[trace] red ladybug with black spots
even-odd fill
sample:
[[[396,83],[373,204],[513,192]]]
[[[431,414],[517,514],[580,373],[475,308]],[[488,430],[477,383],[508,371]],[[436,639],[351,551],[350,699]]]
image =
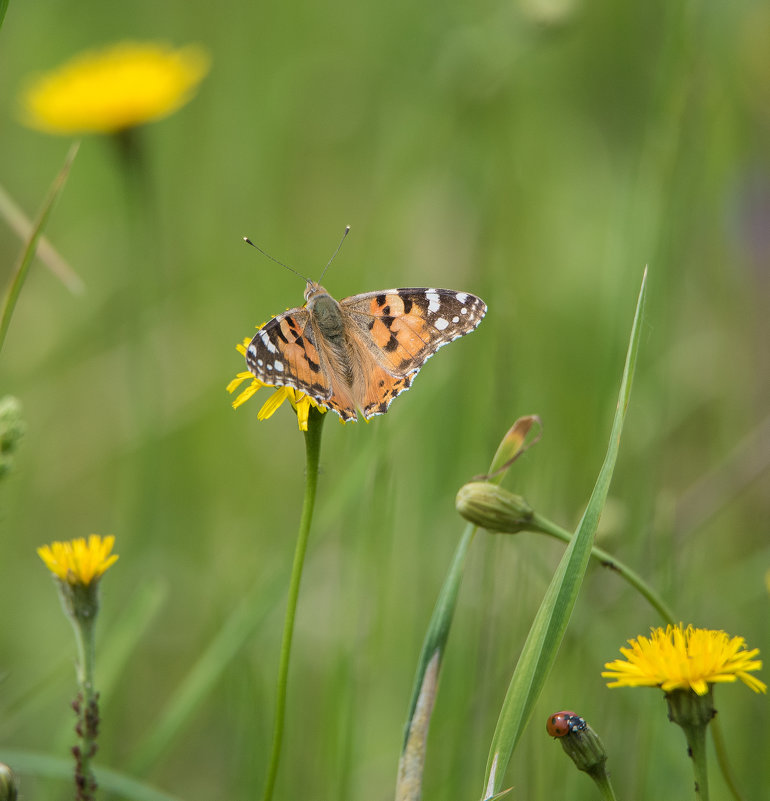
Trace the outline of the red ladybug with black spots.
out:
[[[549,735],[555,738],[559,738],[564,737],[574,732],[584,731],[587,725],[585,719],[573,711],[565,710],[549,716],[546,723],[546,728]]]

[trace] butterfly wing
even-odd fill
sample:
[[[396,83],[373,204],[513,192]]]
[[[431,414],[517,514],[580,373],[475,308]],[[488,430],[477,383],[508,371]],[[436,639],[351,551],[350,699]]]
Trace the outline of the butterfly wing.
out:
[[[309,313],[303,307],[289,310],[271,319],[254,336],[246,351],[247,368],[263,383],[273,386],[288,386],[302,391],[318,399],[324,399],[330,392],[330,386],[321,364],[321,360],[309,321]]]
[[[273,386],[288,386],[305,393],[321,404],[336,411],[343,420],[354,420],[356,416],[355,406],[345,388],[335,380],[334,365],[330,360],[333,355],[314,329],[309,311],[303,306],[288,311],[268,321],[253,338],[246,351],[247,368],[263,383]]]
[[[361,398],[361,408],[366,418],[385,413],[392,400],[411,385],[411,380],[428,358],[444,345],[474,330],[486,313],[486,304],[473,294],[448,289],[418,288],[399,288],[352,296],[341,301],[340,306],[374,361],[377,369],[371,369],[360,379],[362,385],[356,394]]]

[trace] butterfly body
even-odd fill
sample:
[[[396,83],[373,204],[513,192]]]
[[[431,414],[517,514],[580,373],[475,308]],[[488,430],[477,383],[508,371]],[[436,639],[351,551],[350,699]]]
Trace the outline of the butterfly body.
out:
[[[320,404],[334,411],[345,421],[355,420],[359,409],[366,419],[385,412],[394,398],[409,387],[413,378],[428,358],[445,344],[475,329],[486,312],[486,304],[473,294],[444,289],[404,288],[359,294],[337,301],[319,284],[309,281],[305,292],[306,306],[289,310],[271,319],[257,333],[247,349],[246,360],[249,370],[266,385],[293,387],[309,395]]]

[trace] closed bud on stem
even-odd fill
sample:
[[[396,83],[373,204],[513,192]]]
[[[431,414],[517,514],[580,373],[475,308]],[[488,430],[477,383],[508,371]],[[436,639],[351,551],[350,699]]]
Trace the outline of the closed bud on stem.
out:
[[[530,528],[534,512],[522,497],[509,492],[492,483],[485,481],[467,483],[460,489],[456,497],[456,508],[459,514],[474,525],[496,532],[515,533]]]
[[[14,396],[6,396],[0,399],[0,477],[13,468],[13,456],[18,446],[19,441],[25,432],[25,424],[22,418],[21,403]]]
[[[18,795],[18,787],[16,778],[12,770],[6,765],[0,762],[0,801],[17,801]]]
[[[547,721],[546,726],[548,733],[559,740],[565,753],[570,757],[578,770],[585,772],[593,779],[605,801],[614,801],[615,797],[606,769],[607,753],[600,738],[583,717],[572,711],[563,711],[550,716]]]
[[[601,740],[596,733],[587,723],[583,728],[573,731],[566,737],[560,739],[563,749],[573,761],[578,770],[593,774],[598,771],[603,771],[607,755]]]

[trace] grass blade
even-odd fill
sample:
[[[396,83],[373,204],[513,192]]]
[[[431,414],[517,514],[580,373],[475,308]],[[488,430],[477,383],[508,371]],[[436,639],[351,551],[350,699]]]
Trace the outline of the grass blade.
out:
[[[438,597],[423,644],[412,692],[399,765],[395,801],[416,801],[420,798],[425,759],[425,751],[429,726],[436,695],[441,666],[452,623],[468,551],[477,529],[469,524],[464,530]],[[502,480],[504,470],[525,450],[524,442],[532,426],[540,421],[535,417],[531,416],[519,419],[504,436],[492,461],[489,472],[494,475],[491,481],[498,482]]]
[[[52,245],[45,236],[41,236],[38,241],[36,255],[55,276],[74,294],[80,294],[85,290],[85,285],[80,277]],[[1,184],[0,186],[0,214],[19,237],[23,241],[27,241],[33,232],[33,224]]]
[[[3,346],[12,315],[31,263],[35,253],[38,241],[46,224],[53,206],[65,183],[80,144],[75,142],[69,150],[62,168],[52,184],[30,234],[26,246],[22,252],[14,270],[13,275],[4,298],[0,315],[0,352]]]
[[[628,404],[641,332],[641,321],[646,291],[647,271],[645,270],[637,303],[615,415],[606,456],[584,514],[573,537],[558,566],[534,620],[511,680],[492,741],[485,774],[483,798],[488,799],[500,792],[509,761],[557,655],[584,577],[599,520],[607,495],[617,458],[624,419]]]
[[[71,783],[73,772],[73,762],[71,758],[56,757],[47,754],[11,749],[3,749],[0,753],[0,758],[23,778],[25,773],[35,776],[60,779]],[[132,778],[122,773],[108,769],[96,767],[94,773],[100,790],[130,801],[182,801],[179,797],[157,789],[146,783]]]

